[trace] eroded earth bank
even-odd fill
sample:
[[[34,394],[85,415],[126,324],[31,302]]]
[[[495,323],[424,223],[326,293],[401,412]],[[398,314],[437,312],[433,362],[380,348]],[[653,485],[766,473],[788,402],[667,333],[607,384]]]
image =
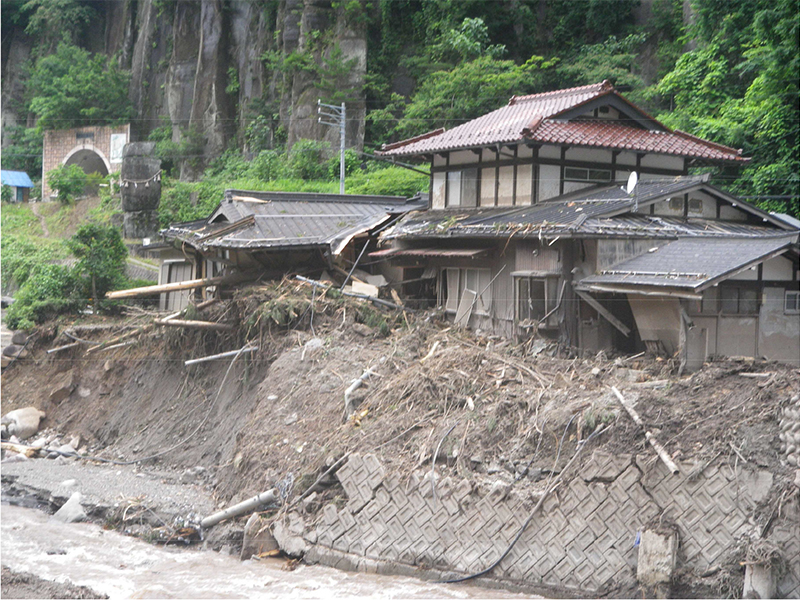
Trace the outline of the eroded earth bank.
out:
[[[445,581],[482,573],[475,581],[502,588],[558,596],[611,596],[741,597],[744,589],[770,590],[779,597],[800,596],[800,531],[797,439],[800,435],[800,372],[784,365],[747,360],[714,361],[692,375],[679,375],[672,359],[643,356],[580,356],[543,340],[510,341],[457,330],[431,312],[390,311],[289,280],[247,289],[188,318],[236,324],[232,331],[147,328],[155,315],[130,307],[125,317],[52,322],[31,335],[24,356],[5,368],[2,376],[3,412],[33,406],[45,414],[35,435],[3,444],[3,501],[34,495],[53,511],[79,492],[86,517],[155,543],[201,545],[248,557],[285,556],[344,569]],[[276,501],[212,527],[200,527],[204,517],[271,489]],[[244,348],[246,352],[186,367],[186,360]],[[114,477],[125,481],[111,500],[99,489]],[[640,416],[643,427],[635,423],[620,398]],[[662,448],[662,459],[646,438],[646,431]],[[139,333],[116,343],[108,342],[129,332]],[[81,343],[51,354],[46,351],[76,342]]]

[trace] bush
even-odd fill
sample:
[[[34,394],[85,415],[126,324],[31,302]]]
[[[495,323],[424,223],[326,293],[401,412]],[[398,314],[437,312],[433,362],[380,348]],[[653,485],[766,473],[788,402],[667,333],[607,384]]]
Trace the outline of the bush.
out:
[[[80,226],[76,233],[67,243],[70,250],[79,260],[74,270],[77,280],[81,282],[83,296],[95,299],[104,297],[107,292],[114,289],[125,280],[125,268],[128,251],[122,240],[119,230],[112,226],[107,226],[92,222]]]
[[[77,309],[82,303],[77,292],[80,286],[72,270],[67,267],[50,264],[42,264],[37,267],[26,280],[16,295],[14,303],[7,309],[6,324],[11,329],[28,329],[58,314]]]
[[[58,167],[50,171],[47,175],[47,180],[51,188],[56,190],[58,199],[62,204],[68,204],[78,195],[83,194],[87,184],[87,175],[78,165],[67,165]]]
[[[325,158],[330,152],[330,143],[307,139],[301,139],[293,145],[288,155],[287,166],[287,175],[291,178],[307,180],[325,179],[327,175],[327,162]]]
[[[429,181],[428,176],[399,167],[388,167],[376,171],[357,174],[348,181],[347,192],[353,194],[391,195],[402,196],[408,198],[428,189]]]

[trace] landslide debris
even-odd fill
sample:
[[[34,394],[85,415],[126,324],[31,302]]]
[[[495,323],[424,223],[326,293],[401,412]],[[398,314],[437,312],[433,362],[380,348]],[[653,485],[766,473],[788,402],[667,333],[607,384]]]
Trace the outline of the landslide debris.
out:
[[[297,497],[346,451],[373,452],[391,469],[404,474],[428,464],[438,448],[436,471],[482,481],[504,480],[513,485],[539,489],[548,473],[561,469],[580,441],[602,426],[593,443],[611,452],[654,454],[612,393],[611,385],[618,387],[673,458],[702,465],[721,456],[776,470],[788,469],[780,463],[778,417],[781,407],[800,391],[800,374],[788,366],[751,360],[714,361],[696,374],[679,377],[673,360],[641,356],[616,356],[602,352],[583,355],[538,338],[519,342],[455,328],[436,312],[392,310],[293,280],[244,287],[229,298],[198,312],[191,308],[181,319],[235,324],[233,331],[148,327],[158,315],[130,306],[124,319],[88,318],[81,323],[57,321],[42,328],[29,349],[32,355],[3,372],[3,411],[32,404],[47,414],[42,426],[81,440],[79,452],[124,461],[143,459],[184,472],[200,467],[219,504],[237,502],[281,483],[286,494]],[[45,350],[67,344],[75,337],[98,343],[140,328],[146,329],[120,346],[87,353],[87,343],[48,355]],[[259,350],[239,357],[231,368],[231,358],[184,367],[185,360],[236,350],[247,345]],[[318,495],[308,511],[343,493],[332,476],[317,485]],[[345,411],[345,391],[360,377],[364,384],[351,392],[352,415]],[[70,394],[53,396],[51,387],[68,378]],[[559,462],[555,461],[560,438],[566,439]]]

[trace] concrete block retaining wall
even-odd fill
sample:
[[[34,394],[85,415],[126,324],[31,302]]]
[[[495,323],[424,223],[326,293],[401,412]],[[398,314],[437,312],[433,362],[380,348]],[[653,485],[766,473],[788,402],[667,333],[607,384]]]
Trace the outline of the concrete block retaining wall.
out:
[[[769,471],[710,465],[701,472],[692,472],[693,464],[681,464],[681,475],[672,475],[654,456],[612,455],[596,450],[577,475],[560,486],[545,502],[511,552],[492,573],[490,577],[527,588],[594,596],[620,583],[635,583],[637,557],[636,534],[656,517],[672,520],[677,526],[680,538],[679,565],[702,572],[712,567],[745,538],[754,536],[759,529],[753,519],[754,508],[768,497],[774,478]],[[307,561],[372,572],[407,573],[416,568],[421,573],[473,573],[488,567],[506,550],[539,498],[520,496],[515,489],[500,481],[487,490],[474,490],[469,480],[437,479],[435,499],[429,476],[413,474],[404,479],[387,472],[376,456],[353,454],[337,474],[349,500],[344,507],[325,506],[320,520],[306,537],[312,545],[306,555]],[[789,567],[777,586],[782,597],[800,597],[800,522],[796,499],[783,507],[783,516],[770,529],[769,540],[777,543]]]

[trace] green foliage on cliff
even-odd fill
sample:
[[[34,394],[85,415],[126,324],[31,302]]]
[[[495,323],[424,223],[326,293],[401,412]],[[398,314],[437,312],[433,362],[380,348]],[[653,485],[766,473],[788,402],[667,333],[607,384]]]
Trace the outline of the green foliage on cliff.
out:
[[[132,117],[132,108],[129,96],[129,74],[119,69],[115,62],[102,55],[91,56],[86,50],[61,42],[54,54],[40,58],[31,72],[26,91],[30,99],[29,110],[38,117],[38,129],[61,129],[99,124],[124,123]]]

